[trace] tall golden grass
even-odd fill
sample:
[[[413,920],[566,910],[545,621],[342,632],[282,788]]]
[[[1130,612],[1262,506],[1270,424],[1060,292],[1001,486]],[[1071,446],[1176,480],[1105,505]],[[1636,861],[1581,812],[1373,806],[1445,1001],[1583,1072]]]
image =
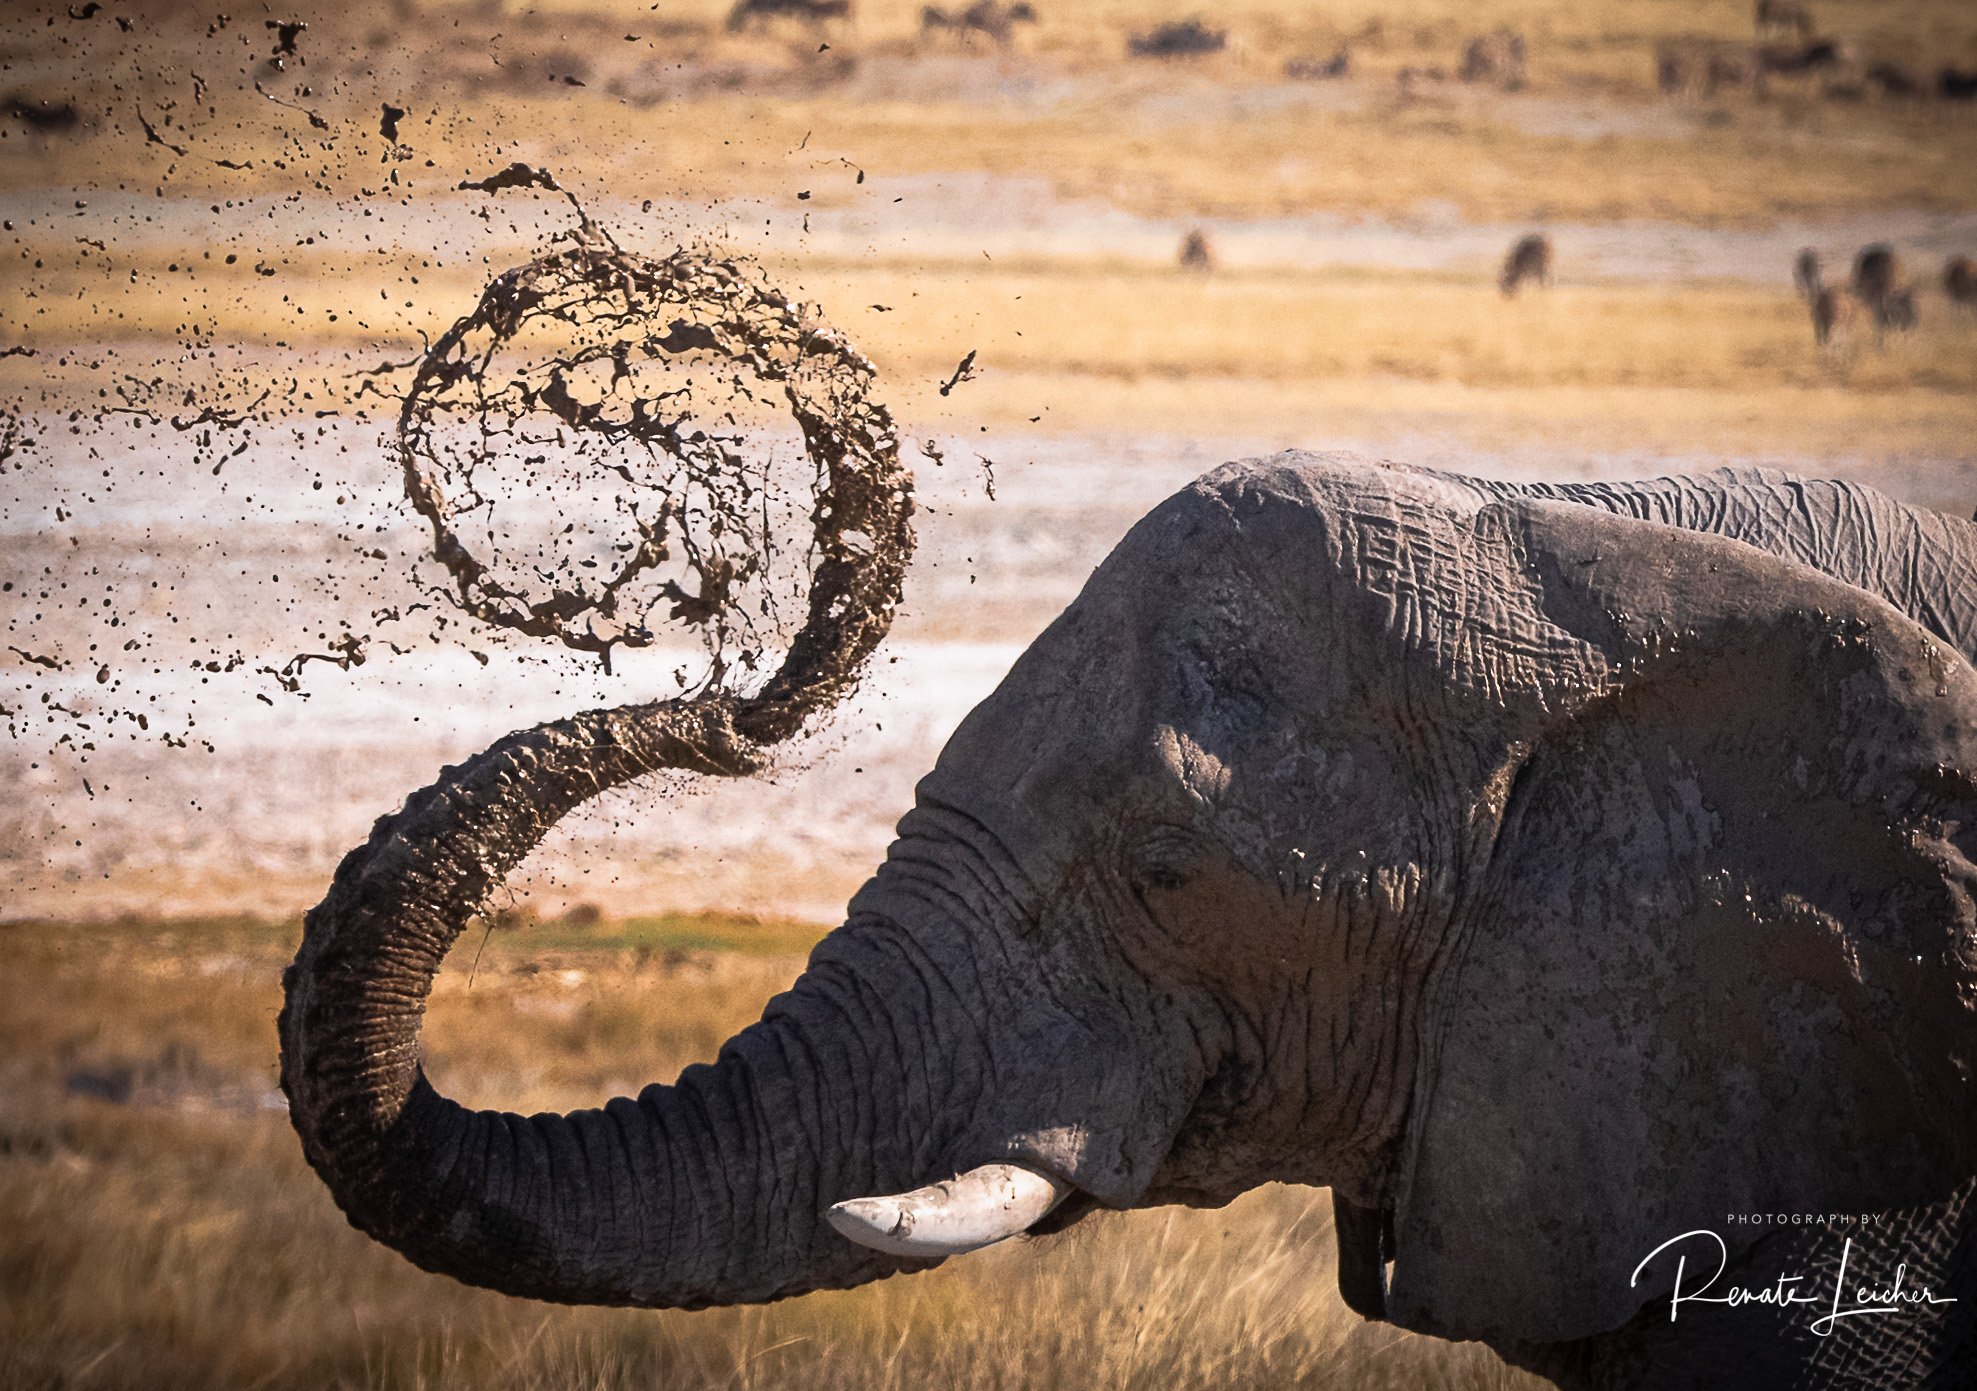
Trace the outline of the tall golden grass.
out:
[[[18,924],[0,929],[0,1387],[31,1388],[605,1388],[1231,1387],[1484,1388],[1533,1384],[1475,1345],[1453,1346],[1362,1323],[1336,1299],[1328,1198],[1319,1190],[1270,1187],[1223,1210],[1100,1214],[1059,1237],[1015,1242],[923,1274],[764,1307],[687,1313],[563,1308],[505,1298],[425,1274],[344,1224],[273,1103],[278,975],[297,935],[293,924],[128,922],[101,926]],[[528,1107],[585,1105],[707,1057],[801,967],[788,947],[815,934],[797,925],[674,919],[647,923],[524,927],[464,941],[442,977],[427,1035],[438,1083],[470,1103]]]

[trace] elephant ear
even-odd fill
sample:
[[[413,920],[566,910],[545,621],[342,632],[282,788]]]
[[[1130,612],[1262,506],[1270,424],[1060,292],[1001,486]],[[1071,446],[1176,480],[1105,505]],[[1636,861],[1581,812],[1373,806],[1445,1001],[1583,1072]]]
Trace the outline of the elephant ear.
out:
[[[1493,848],[1429,998],[1410,1146],[1397,1188],[1397,1244],[1388,1308],[1396,1324],[1453,1337],[1552,1343],[1614,1329],[1673,1285],[1673,1257],[1630,1277],[1660,1243],[1701,1228],[1722,1233],[1736,1257],[1769,1229],[1753,1217],[1870,1212],[1941,1199],[1977,1169],[1977,927],[1976,680],[1962,658],[1878,597],[1742,543],[1565,504],[1523,501],[1490,508],[1478,522],[1522,561],[1514,609],[1495,621],[1536,650],[1584,652],[1594,678],[1543,693],[1477,813],[1485,827],[1500,809]]]

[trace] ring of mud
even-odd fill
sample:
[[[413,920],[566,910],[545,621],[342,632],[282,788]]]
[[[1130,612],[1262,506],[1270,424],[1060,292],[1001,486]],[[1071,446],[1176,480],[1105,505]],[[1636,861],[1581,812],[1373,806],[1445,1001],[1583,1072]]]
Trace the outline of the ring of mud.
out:
[[[655,259],[620,249],[587,222],[574,244],[500,275],[420,359],[399,416],[395,447],[409,501],[431,527],[434,556],[448,573],[459,606],[481,621],[599,655],[608,667],[613,647],[649,647],[659,638],[643,617],[657,600],[671,601],[671,617],[699,629],[714,659],[707,686],[720,687],[731,672],[724,646],[732,631],[753,629],[742,590],[764,579],[777,544],[768,520],[769,477],[749,473],[762,442],[698,423],[719,383],[753,405],[779,405],[796,424],[813,471],[810,616],[854,599],[830,592],[850,568],[902,568],[911,532],[871,524],[877,494],[896,491],[903,524],[907,484],[890,415],[868,394],[874,368],[837,334],[810,321],[747,262],[685,252]],[[569,431],[580,455],[588,443],[672,469],[667,486],[655,487],[620,463],[603,467],[659,497],[656,513],[621,507],[633,530],[614,558],[581,562],[596,573],[534,571],[548,593],[499,575],[491,559],[474,554],[460,534],[459,515],[486,503],[473,472],[502,448],[517,448],[522,420],[545,417],[560,447]],[[504,380],[505,356],[524,336],[556,340],[546,360]],[[680,391],[641,393],[637,372],[645,366],[689,372]],[[464,425],[465,461],[445,427]],[[679,577],[659,581],[657,572],[668,564]],[[756,652],[743,652],[741,665],[753,670]]]

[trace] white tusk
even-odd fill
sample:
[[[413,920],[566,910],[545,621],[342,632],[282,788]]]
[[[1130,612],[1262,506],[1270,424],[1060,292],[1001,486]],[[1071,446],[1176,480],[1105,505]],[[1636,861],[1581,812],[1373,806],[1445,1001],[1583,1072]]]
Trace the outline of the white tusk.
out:
[[[913,1257],[945,1257],[973,1251],[1022,1233],[1048,1213],[1071,1191],[1069,1184],[1031,1168],[1011,1163],[992,1163],[975,1168],[951,1179],[903,1194],[858,1198],[834,1204],[825,1215],[832,1226],[847,1239],[885,1253]]]

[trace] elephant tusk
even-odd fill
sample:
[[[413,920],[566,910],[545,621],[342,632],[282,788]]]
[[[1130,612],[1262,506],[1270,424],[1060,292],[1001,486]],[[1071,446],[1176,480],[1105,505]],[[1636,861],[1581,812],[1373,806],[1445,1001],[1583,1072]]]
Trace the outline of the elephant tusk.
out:
[[[967,1253],[1022,1233],[1047,1214],[1072,1190],[1069,1184],[1031,1168],[1011,1163],[993,1163],[977,1167],[951,1179],[902,1194],[857,1198],[834,1204],[825,1214],[832,1227],[853,1242],[896,1256],[935,1258]]]

